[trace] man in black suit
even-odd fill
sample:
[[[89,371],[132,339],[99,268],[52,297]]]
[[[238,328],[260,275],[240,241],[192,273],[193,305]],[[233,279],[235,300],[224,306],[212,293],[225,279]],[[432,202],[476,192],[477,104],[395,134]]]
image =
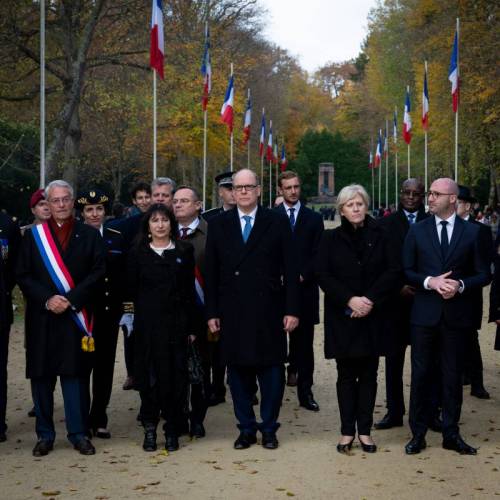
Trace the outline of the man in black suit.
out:
[[[11,293],[15,283],[15,275],[14,268],[19,249],[21,236],[19,226],[7,215],[0,212],[0,325],[0,442],[6,441],[6,432],[7,428],[6,419],[7,393],[7,370],[10,328],[13,321],[13,313]]]
[[[262,433],[262,445],[269,450],[279,447],[276,432],[279,426],[278,419],[284,388],[284,364],[286,357],[286,333],[294,330],[298,326],[299,304],[299,279],[290,225],[286,217],[274,211],[259,206],[260,187],[257,175],[249,169],[242,169],[233,176],[233,190],[237,207],[209,221],[206,251],[205,275],[206,279],[206,309],[209,329],[213,333],[220,332],[222,361],[228,366],[228,378],[240,434],[234,444],[235,449],[244,449],[255,443],[257,429]],[[262,423],[257,424],[252,404],[257,377],[261,393],[261,412]]]
[[[387,413],[379,422],[375,423],[375,428],[381,430],[403,425],[403,416],[405,412],[405,406],[403,392],[403,372],[406,348],[410,341],[410,314],[415,292],[415,288],[406,282],[407,280],[402,275],[402,287],[393,298],[393,316],[397,325],[395,329],[396,336],[391,343],[394,349],[385,357]],[[410,226],[425,219],[429,215],[425,212],[424,199],[424,187],[421,181],[411,177],[403,182],[400,193],[400,206],[396,212],[387,217],[380,219],[380,224],[387,229],[393,240],[393,244],[397,246],[397,253],[402,260],[403,245]]]
[[[290,223],[298,256],[298,264],[300,276],[300,312],[299,316],[300,326],[290,334],[289,353],[289,374],[290,376],[290,364],[297,369],[297,389],[300,406],[315,412],[319,411],[319,406],[315,400],[312,392],[314,365],[314,325],[319,323],[319,290],[315,277],[314,266],[324,225],[320,215],[315,213],[300,202],[301,188],[301,181],[298,175],[292,171],[285,171],[279,175],[278,182],[279,191],[283,198],[283,203],[276,208],[277,211],[286,215]]]
[[[475,308],[475,326],[468,331],[465,361],[465,378],[464,383],[470,383],[471,387],[471,395],[481,399],[489,399],[490,395],[484,386],[483,379],[483,366],[481,352],[479,343],[478,332],[481,328],[483,311],[483,302],[482,289],[479,288],[474,291],[471,301]],[[465,186],[459,186],[459,191],[457,209],[457,215],[463,219],[479,227],[479,235],[482,249],[485,253],[485,257],[490,265],[493,255],[493,242],[492,233],[490,227],[476,220],[470,216],[472,205],[476,200],[471,194],[470,189]]]
[[[404,244],[403,265],[409,282],[416,290],[411,316],[412,371],[410,405],[410,426],[414,436],[404,449],[408,455],[418,453],[426,447],[425,436],[428,427],[429,393],[432,386],[437,381],[432,376],[435,357],[439,357],[441,372],[443,431],[443,448],[453,450],[463,454],[476,454],[477,450],[464,442],[459,433],[458,424],[461,412],[463,363],[467,332],[475,325],[475,307],[469,302],[475,290],[486,285],[490,278],[488,264],[480,247],[479,238],[479,228],[475,225],[467,223],[457,216],[455,210],[458,194],[458,186],[452,179],[442,178],[433,182],[428,195],[429,209],[433,216],[410,228]]]
[[[235,207],[235,203],[232,188],[232,178],[233,172],[227,171],[216,175],[215,180],[218,187],[218,195],[221,202],[221,206],[207,210],[202,213],[202,216],[207,222],[218,215]]]

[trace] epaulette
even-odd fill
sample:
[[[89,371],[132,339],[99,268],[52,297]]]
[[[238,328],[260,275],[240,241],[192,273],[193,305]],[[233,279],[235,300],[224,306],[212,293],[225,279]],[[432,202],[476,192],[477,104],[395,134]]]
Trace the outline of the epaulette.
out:
[[[114,233],[119,234],[121,235],[122,233],[120,231],[110,227],[106,227],[105,229]]]

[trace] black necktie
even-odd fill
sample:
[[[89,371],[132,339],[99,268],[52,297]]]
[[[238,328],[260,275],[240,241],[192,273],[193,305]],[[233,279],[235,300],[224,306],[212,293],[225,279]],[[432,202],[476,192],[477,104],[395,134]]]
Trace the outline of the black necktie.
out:
[[[191,228],[187,227],[183,227],[181,228],[181,232],[180,239],[182,240],[187,239],[189,230]]]
[[[449,245],[448,235],[447,231],[447,227],[448,221],[443,220],[440,223],[442,227],[441,230],[441,248],[443,259],[447,256]]]
[[[294,213],[295,209],[296,208],[293,207],[289,208],[289,210],[290,215],[289,218],[292,230],[293,232],[296,221]]]

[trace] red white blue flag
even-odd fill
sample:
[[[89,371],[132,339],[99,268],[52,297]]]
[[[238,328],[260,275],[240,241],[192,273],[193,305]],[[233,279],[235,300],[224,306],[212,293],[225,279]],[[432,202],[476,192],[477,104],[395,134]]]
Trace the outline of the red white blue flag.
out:
[[[232,133],[233,129],[234,107],[234,77],[235,76],[231,75],[225,95],[224,102],[221,109],[221,121],[226,124],[230,133]]]
[[[398,143],[397,142],[397,111],[395,108],[393,119],[393,136],[394,144]]]
[[[266,161],[271,162],[273,158],[273,139],[272,124],[272,120],[270,120],[268,141],[266,153]]]
[[[281,152],[280,167],[280,168],[282,172],[286,170],[288,165],[288,163],[285,150],[285,145],[283,142]]]
[[[458,111],[459,97],[459,88],[460,84],[459,77],[458,54],[458,34],[456,30],[455,34],[453,46],[450,63],[449,70],[449,74],[448,78],[451,83],[451,91],[452,95],[453,111],[456,112]]]
[[[262,113],[261,126],[260,138],[259,145],[259,156],[263,158],[264,150],[265,137],[266,129],[265,113],[263,109]]]
[[[279,162],[278,147],[278,145],[277,140],[274,144],[273,153],[273,162],[276,166]]]
[[[383,147],[382,140],[382,131],[380,128],[379,134],[376,151],[375,156],[374,168],[378,168],[381,164],[382,158],[382,151]]]
[[[151,40],[150,47],[150,67],[157,72],[158,76],[162,79],[164,78],[164,32],[163,23],[162,0],[152,0]]]
[[[371,150],[369,153],[369,169],[373,169],[374,166],[373,161],[373,154]]]
[[[387,159],[388,157],[388,138],[386,134],[386,132],[384,132],[384,145],[383,143],[384,158]]]
[[[402,133],[404,141],[409,145],[411,141],[411,130],[412,126],[410,113],[411,109],[410,104],[410,100],[409,87],[406,93],[406,97],[404,110],[403,125],[403,131]]]
[[[424,72],[424,82],[423,86],[422,105],[422,126],[425,131],[427,131],[429,126],[429,98],[427,78],[427,67]]]
[[[250,95],[248,95],[246,106],[245,115],[244,114],[243,136],[243,144],[247,144],[250,138],[251,128],[251,118],[252,104]]]
[[[205,42],[204,53],[202,62],[201,71],[204,81],[203,87],[202,108],[204,112],[207,108],[208,102],[212,84],[212,72],[210,54],[210,37],[209,30],[207,22],[205,32]]]

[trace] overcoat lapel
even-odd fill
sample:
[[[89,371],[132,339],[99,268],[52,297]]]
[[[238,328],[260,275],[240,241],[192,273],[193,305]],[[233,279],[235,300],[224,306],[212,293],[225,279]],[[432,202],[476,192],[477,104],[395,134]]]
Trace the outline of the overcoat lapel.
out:
[[[452,236],[446,257],[445,262],[452,256],[455,249],[463,233],[465,227],[465,223],[460,217],[456,216],[455,218],[455,222],[453,231]]]

